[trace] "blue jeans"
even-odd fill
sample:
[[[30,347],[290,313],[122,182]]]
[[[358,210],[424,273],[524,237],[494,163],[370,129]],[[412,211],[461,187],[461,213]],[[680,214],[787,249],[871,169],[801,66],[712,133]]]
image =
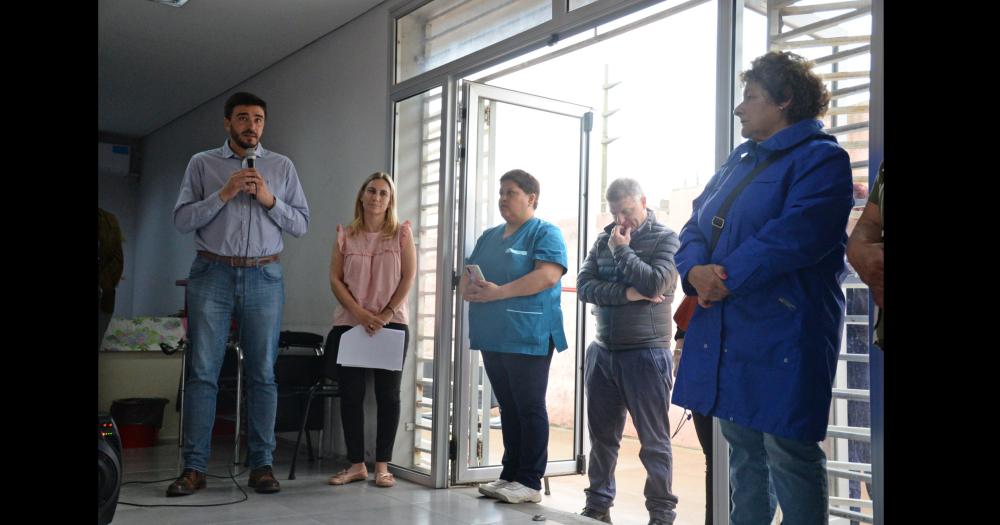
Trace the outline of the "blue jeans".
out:
[[[253,268],[234,268],[223,263],[196,257],[191,267],[187,285],[188,335],[191,344],[188,357],[189,373],[185,384],[183,457],[185,468],[206,472],[211,449],[211,435],[215,417],[219,375],[225,353],[232,318],[236,318],[240,331],[240,344],[244,353],[244,387],[247,393],[248,449],[250,468],[271,465],[276,443],[274,433],[277,398],[274,370],[284,301],[284,289],[281,264],[276,262]]]
[[[500,479],[517,482],[536,490],[541,490],[541,481],[547,465],[547,451],[549,436],[549,424],[545,400],[549,372],[553,351],[544,356],[539,356],[501,352],[481,351],[484,367],[499,403],[504,451]]]
[[[668,414],[673,377],[671,359],[666,348],[648,348],[613,352],[593,341],[586,351],[585,378],[585,390],[587,397],[588,430],[591,442],[588,470],[590,485],[586,490],[586,506],[603,512],[611,507],[616,493],[614,472],[626,419],[626,411],[631,414],[640,442],[639,457],[647,473],[644,494],[650,518],[672,523],[676,518],[675,508],[679,499],[672,493],[672,450],[670,442]]]
[[[754,430],[720,418],[721,429],[730,446],[730,473],[731,495],[730,525],[768,525],[773,518],[776,503],[780,505],[783,517],[781,525],[812,525],[828,523],[828,487],[825,455],[818,443],[784,438]]]

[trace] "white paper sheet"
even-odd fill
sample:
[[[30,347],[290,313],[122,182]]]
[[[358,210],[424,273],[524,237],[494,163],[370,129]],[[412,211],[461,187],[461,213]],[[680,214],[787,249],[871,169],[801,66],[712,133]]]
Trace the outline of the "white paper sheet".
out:
[[[402,369],[405,337],[404,331],[386,328],[382,328],[370,337],[362,326],[358,325],[342,335],[340,339],[337,363],[343,366],[354,367],[376,368],[397,371]]]

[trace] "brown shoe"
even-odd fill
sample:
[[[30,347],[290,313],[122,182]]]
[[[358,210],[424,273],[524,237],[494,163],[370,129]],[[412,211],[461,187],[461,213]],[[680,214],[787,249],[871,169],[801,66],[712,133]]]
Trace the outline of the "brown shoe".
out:
[[[248,482],[248,486],[255,489],[256,493],[275,493],[280,491],[280,485],[274,476],[271,465],[260,467],[251,471]]]
[[[193,469],[185,468],[180,476],[167,488],[166,495],[169,497],[184,496],[193,494],[194,492],[207,486],[207,482],[206,475]]]

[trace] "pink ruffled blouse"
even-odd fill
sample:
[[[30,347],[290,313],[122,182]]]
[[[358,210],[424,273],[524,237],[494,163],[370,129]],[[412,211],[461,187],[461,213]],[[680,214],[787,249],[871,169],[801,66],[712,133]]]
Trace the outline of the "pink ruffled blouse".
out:
[[[384,239],[381,232],[362,232],[357,235],[349,235],[350,229],[337,224],[337,242],[343,258],[344,282],[350,292],[361,307],[374,313],[380,312],[385,308],[401,281],[401,247],[406,239],[412,237],[411,222],[407,220],[401,224],[393,238]],[[360,324],[359,320],[348,310],[338,303],[334,313],[333,324],[354,326]],[[398,307],[390,322],[404,324],[408,324],[408,300],[404,300]]]

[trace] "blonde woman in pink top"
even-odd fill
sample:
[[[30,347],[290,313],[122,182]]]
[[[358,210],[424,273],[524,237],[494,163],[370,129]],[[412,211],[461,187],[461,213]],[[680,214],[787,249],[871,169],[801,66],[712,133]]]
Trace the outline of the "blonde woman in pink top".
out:
[[[351,467],[332,476],[328,481],[333,486],[367,479],[368,472],[364,462],[364,407],[366,368],[342,367],[335,363],[341,334],[360,324],[370,335],[383,328],[402,330],[405,334],[404,354],[409,341],[407,295],[411,288],[416,270],[416,253],[409,220],[401,224],[397,220],[395,186],[390,176],[382,171],[368,177],[361,186],[355,202],[354,221],[346,228],[337,225],[337,239],[333,247],[330,275],[331,288],[339,303],[335,310],[333,326],[326,341],[326,376],[339,380],[341,395],[341,420]],[[380,487],[395,486],[394,476],[388,471],[400,414],[400,387],[402,372],[372,368],[378,410],[376,446],[375,484]]]

